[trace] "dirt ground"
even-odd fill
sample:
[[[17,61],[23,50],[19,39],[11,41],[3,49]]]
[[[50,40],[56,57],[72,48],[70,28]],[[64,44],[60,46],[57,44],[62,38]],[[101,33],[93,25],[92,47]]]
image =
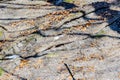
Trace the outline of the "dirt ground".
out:
[[[4,0],[0,0],[0,58],[0,80],[120,80],[120,0],[73,0],[73,2],[64,2],[59,5],[55,5],[51,3],[47,2],[43,0],[10,0],[8,1]]]

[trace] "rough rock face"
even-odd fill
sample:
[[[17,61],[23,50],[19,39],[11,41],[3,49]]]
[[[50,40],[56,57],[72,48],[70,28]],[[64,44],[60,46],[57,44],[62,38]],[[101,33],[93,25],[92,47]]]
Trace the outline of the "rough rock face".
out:
[[[42,0],[18,0],[12,1],[14,0],[7,1],[1,0],[0,5],[0,15],[2,15],[0,18],[0,80],[119,80],[120,78],[120,57],[119,59],[120,53],[120,8],[117,0],[76,0],[72,3],[67,2],[57,6],[53,4],[46,2]]]

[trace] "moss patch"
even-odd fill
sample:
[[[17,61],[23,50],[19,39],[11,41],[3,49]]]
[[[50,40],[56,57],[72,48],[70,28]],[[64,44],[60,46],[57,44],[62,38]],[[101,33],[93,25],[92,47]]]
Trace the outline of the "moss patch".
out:
[[[49,57],[53,58],[51,57],[56,57],[60,56],[56,53],[49,53],[45,56],[51,58]]]
[[[1,75],[5,72],[4,71],[0,66],[0,76],[3,76]]]
[[[64,2],[72,3],[74,0],[64,0]]]
[[[4,36],[3,35],[3,31],[0,31],[0,37]]]

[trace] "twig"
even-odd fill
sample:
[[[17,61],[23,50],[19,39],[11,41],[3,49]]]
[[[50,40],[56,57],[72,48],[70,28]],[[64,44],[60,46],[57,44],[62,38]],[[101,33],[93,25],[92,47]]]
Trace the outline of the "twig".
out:
[[[68,66],[65,62],[64,64],[66,67],[73,80],[76,80],[73,75]]]

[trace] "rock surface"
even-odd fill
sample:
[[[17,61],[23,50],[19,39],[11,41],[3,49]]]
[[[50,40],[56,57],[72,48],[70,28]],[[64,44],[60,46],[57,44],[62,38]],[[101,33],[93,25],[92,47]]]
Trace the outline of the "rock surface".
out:
[[[120,80],[120,22],[120,11],[119,0],[76,0],[72,3],[63,2],[59,7],[50,3],[46,2],[42,0],[18,0],[12,1],[14,0],[7,1],[1,0],[0,5],[0,41],[1,39],[0,46],[0,80],[73,80],[73,79],[65,64],[67,64],[75,80]],[[47,35],[42,37],[41,32]],[[67,7],[71,5],[73,7]],[[57,30],[53,29],[57,27]]]

